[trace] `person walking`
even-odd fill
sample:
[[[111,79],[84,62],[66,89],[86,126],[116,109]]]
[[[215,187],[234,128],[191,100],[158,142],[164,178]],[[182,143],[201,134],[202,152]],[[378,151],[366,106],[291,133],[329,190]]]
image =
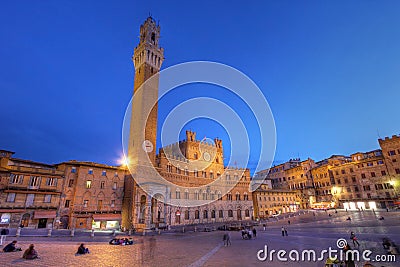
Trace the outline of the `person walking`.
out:
[[[227,236],[226,242],[227,240],[226,244],[227,242],[227,246],[231,246],[231,241],[230,234],[228,231]]]
[[[354,247],[355,247],[357,243],[358,248],[360,246],[359,241],[358,243],[357,238],[354,232],[351,232],[350,238],[353,242]]]
[[[263,231],[266,231],[266,224],[264,222],[263,227]]]
[[[227,237],[228,239],[227,235],[228,237],[227,233],[224,233],[223,238],[224,246],[227,246]]]
[[[290,225],[290,220],[288,220],[288,225]]]
[[[281,229],[282,232],[282,236],[285,236],[285,228],[283,226]]]
[[[1,236],[0,241],[0,245],[3,245],[6,241],[6,236],[8,235],[9,231],[7,228],[3,228],[0,233]]]
[[[256,228],[253,228],[252,230],[254,238],[256,238],[256,234],[257,234]]]
[[[285,236],[288,236],[288,233],[286,228],[284,228]]]

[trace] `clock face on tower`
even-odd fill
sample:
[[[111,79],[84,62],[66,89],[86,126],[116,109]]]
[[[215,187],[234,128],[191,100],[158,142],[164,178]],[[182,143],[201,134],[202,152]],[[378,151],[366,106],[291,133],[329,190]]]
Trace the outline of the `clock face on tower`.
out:
[[[153,145],[151,141],[147,140],[145,140],[142,145],[143,150],[148,153],[152,152],[153,150]]]
[[[211,157],[209,153],[208,152],[204,152],[203,155],[204,160],[206,161],[210,161],[211,159]]]

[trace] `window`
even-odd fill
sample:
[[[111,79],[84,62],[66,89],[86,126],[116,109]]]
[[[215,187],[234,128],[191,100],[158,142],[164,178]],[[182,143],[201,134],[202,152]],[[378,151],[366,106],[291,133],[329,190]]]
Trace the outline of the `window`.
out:
[[[37,176],[31,176],[30,178],[29,187],[37,187],[35,188],[39,187],[40,183],[40,181],[41,177]]]
[[[89,169],[88,172],[88,174],[93,174],[93,169]]]
[[[353,173],[354,172],[353,168],[350,168],[350,173]]]
[[[74,184],[74,179],[70,179],[68,183],[68,187],[72,187]]]
[[[229,193],[227,195],[227,200],[232,200],[232,195],[233,194]]]
[[[240,193],[237,192],[236,195],[236,200],[239,201],[240,201]]]
[[[16,193],[8,193],[7,198],[7,202],[15,202]]]
[[[208,212],[209,211],[205,210],[203,212],[203,217],[204,219],[208,219]]]
[[[384,171],[381,171],[381,175],[384,176],[386,175],[386,171],[382,170]]]
[[[366,178],[366,176],[363,172],[361,175],[361,178]]]
[[[85,208],[88,207],[88,201],[90,200],[84,200],[83,205]]]
[[[352,180],[353,183],[356,182],[356,176],[355,178],[353,175]]]
[[[91,188],[92,181],[91,180],[87,180],[86,183],[86,188],[89,189]]]
[[[65,202],[65,206],[63,207],[68,208],[70,207],[70,200],[66,200]]]
[[[184,213],[184,216],[185,220],[189,220],[190,216],[189,218],[189,212],[187,209]]]
[[[194,170],[194,177],[198,177],[198,170]]]
[[[198,158],[198,154],[196,153],[194,153],[194,159],[197,160]]]
[[[111,207],[115,207],[115,200],[111,200]]]
[[[180,192],[178,188],[176,191],[176,199],[180,199]]]
[[[388,152],[389,156],[393,156],[397,154],[396,153],[395,150],[392,150]]]
[[[371,189],[370,190],[370,185],[366,185],[364,186],[363,187],[364,191],[370,191]]]
[[[100,188],[103,189],[104,189],[105,185],[105,181],[101,181]]]
[[[376,177],[376,176],[375,172],[371,172],[371,177]]]
[[[47,178],[46,181],[46,185],[49,186],[57,186],[57,178]]]
[[[102,205],[103,201],[102,200],[98,200],[97,209],[97,210],[101,210],[102,209]]]
[[[250,213],[248,209],[246,209],[245,212],[245,217],[250,217]]]
[[[167,166],[167,172],[172,173],[172,167],[169,163]]]
[[[389,198],[391,197],[390,192],[385,192],[386,197]]]
[[[52,195],[50,194],[48,194],[44,196],[44,203],[51,203],[51,201]]]
[[[230,180],[230,175],[228,173],[226,176],[226,180]]]
[[[203,191],[202,195],[203,199],[203,200],[207,200],[207,195],[206,191]]]
[[[348,183],[348,179],[346,177],[344,180],[345,181],[343,182],[347,184]]]
[[[395,169],[396,174],[400,174],[400,169],[398,168]]]
[[[214,175],[212,171],[210,173],[210,178],[213,179],[214,177]]]
[[[369,162],[368,161],[367,166],[373,166],[373,162]]]
[[[219,218],[223,218],[223,210],[219,210]]]
[[[199,219],[199,210],[195,210],[195,219]]]
[[[211,218],[214,219],[216,218],[216,214],[215,210],[212,210],[211,213]]]
[[[228,210],[228,217],[232,218],[233,216],[233,211],[232,210]]]
[[[195,200],[199,200],[199,192],[197,191],[195,191],[194,196]]]
[[[341,172],[343,174],[345,174],[346,173],[344,169],[342,169]]]
[[[222,195],[220,191],[219,190],[217,196],[219,201],[220,200],[222,199]]]
[[[244,193],[244,198],[242,199],[247,200],[248,200],[248,194],[246,193]]]
[[[102,176],[106,176],[106,171],[102,171]]]
[[[113,185],[112,189],[115,190],[117,189],[117,182],[114,182]]]
[[[23,182],[23,177],[24,177],[23,175],[19,175],[12,174],[10,175],[10,179],[9,183],[12,184],[22,184]]]
[[[72,167],[71,169],[71,173],[76,173],[76,167]]]

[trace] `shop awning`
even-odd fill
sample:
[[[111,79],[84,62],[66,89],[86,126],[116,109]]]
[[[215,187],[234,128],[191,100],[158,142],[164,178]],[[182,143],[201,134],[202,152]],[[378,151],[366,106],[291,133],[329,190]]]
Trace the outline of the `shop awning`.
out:
[[[96,221],[117,221],[122,219],[122,218],[121,214],[93,214],[93,220]]]
[[[56,211],[54,210],[50,211],[35,211],[34,214],[34,219],[51,218],[55,218],[56,216]]]

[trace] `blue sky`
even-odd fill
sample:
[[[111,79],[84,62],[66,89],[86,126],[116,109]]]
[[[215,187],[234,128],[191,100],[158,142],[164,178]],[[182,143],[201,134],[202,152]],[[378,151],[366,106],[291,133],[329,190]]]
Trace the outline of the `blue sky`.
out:
[[[377,138],[400,133],[400,119],[398,106],[400,82],[400,3],[396,1],[229,1],[169,1],[4,1],[0,10],[0,71],[1,113],[0,148],[16,151],[17,157],[52,163],[73,159],[115,164],[122,152],[121,131],[124,112],[132,94],[134,69],[131,60],[134,47],[138,44],[139,26],[150,13],[161,25],[161,44],[165,51],[164,68],[179,63],[195,60],[210,60],[230,65],[248,75],[261,89],[268,101],[275,118],[277,134],[276,162],[280,163],[292,157],[322,159],[334,154],[346,154],[378,148]],[[225,137],[223,129],[212,123],[201,121],[187,126],[197,131],[199,137]],[[211,87],[192,86],[198,90],[205,94],[212,91]],[[161,117],[168,111],[160,109]]]

